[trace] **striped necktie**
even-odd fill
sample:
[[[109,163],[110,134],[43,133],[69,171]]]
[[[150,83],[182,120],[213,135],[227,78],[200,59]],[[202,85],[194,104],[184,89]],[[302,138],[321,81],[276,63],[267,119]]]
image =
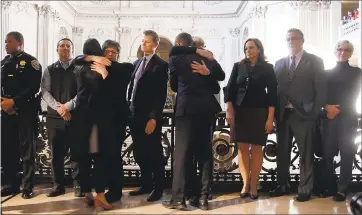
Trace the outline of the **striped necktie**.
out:
[[[296,67],[296,56],[292,56],[291,59],[292,57],[292,62],[290,66],[288,75],[289,81],[291,81],[295,73]]]

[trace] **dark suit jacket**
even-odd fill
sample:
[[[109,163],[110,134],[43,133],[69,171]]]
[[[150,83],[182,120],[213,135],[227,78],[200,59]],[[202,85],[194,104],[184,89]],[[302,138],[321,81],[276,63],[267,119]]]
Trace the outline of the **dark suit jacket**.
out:
[[[185,54],[196,54],[197,47],[178,46],[174,46],[171,50],[169,55],[170,57],[173,56]],[[216,62],[212,63],[213,68],[211,68],[214,72],[221,75],[219,78],[221,78],[221,81],[225,79],[225,74],[220,64],[215,60],[212,60]],[[212,86],[212,89],[214,94],[218,94],[220,91],[220,84],[217,82],[219,81],[212,78],[209,78],[210,82],[210,86]],[[223,78],[222,76],[223,73]]]
[[[216,64],[215,66],[216,61],[210,61],[196,54],[188,54],[184,55],[172,56],[169,58],[170,80],[171,89],[175,92],[177,92],[176,105],[176,116],[185,116],[199,114],[215,114],[221,111],[221,108],[214,95],[214,91],[213,84],[218,80],[223,80],[226,74],[221,70],[215,70]],[[190,65],[193,61],[201,62],[202,59],[210,71],[210,75],[205,76],[192,72]]]
[[[325,104],[326,94],[326,79],[324,73],[324,67],[322,59],[310,53],[304,52],[291,81],[288,80],[289,66],[290,58],[286,57],[279,60],[275,63],[275,68],[278,84],[278,98],[276,110],[276,120],[281,121],[285,111],[285,108],[289,101],[293,106],[294,110],[298,113],[301,118],[310,119],[316,119],[322,108]]]
[[[252,99],[255,99],[255,105],[258,105],[258,107],[266,107],[275,106],[277,94],[277,83],[273,67],[273,65],[268,63],[257,63],[252,69],[250,65],[244,63],[236,62],[233,67],[227,86],[223,88],[224,94],[224,102],[231,102],[235,105],[240,106],[242,103],[248,90],[249,82],[250,78],[248,73],[261,74],[254,78],[256,79],[254,83],[258,83],[258,88],[254,88],[255,92],[251,91],[251,95],[256,96]],[[268,90],[265,93],[265,87]]]
[[[168,63],[155,54],[148,63],[142,76],[139,80],[135,92],[133,104],[130,105],[131,113],[131,118],[139,119],[143,121],[147,121],[150,119],[160,120],[162,117],[163,110],[166,99],[167,94],[168,72]],[[139,59],[134,62],[134,71],[132,75],[131,80],[130,86],[128,92],[128,100],[130,104],[132,97],[132,93],[134,85],[134,81],[136,73],[141,62],[141,59]]]

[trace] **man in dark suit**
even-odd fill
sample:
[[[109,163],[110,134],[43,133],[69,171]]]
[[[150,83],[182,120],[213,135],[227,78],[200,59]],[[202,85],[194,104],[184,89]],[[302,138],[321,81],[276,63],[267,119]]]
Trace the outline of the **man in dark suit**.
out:
[[[201,56],[206,58],[211,61],[216,61],[212,64],[216,67],[212,68],[215,73],[224,74],[224,72],[221,67],[219,63],[214,59],[212,52],[208,51],[209,50],[204,50],[205,46],[204,40],[201,37],[195,36],[193,38],[193,47],[183,46],[174,46],[171,50],[169,55],[172,56],[176,55],[189,54],[197,54]],[[189,175],[187,177],[185,198],[189,201],[191,205],[198,205],[200,196],[199,197],[200,191],[200,181],[198,181],[197,173],[197,169],[201,167],[197,164],[197,160],[193,157],[192,165],[188,168],[187,166]],[[218,95],[221,89],[217,79],[210,79],[210,80],[214,95]],[[212,198],[210,189],[209,195],[209,199],[213,199]],[[202,171],[200,168],[199,170],[200,174]],[[223,79],[226,77],[220,77]],[[209,175],[212,177],[212,174]]]
[[[130,120],[130,125],[131,133],[134,145],[133,151],[135,159],[140,167],[142,176],[141,181],[141,186],[128,194],[132,196],[140,195],[151,192],[150,196],[146,199],[149,201],[157,201],[162,197],[165,168],[165,164],[161,142],[162,114],[167,94],[168,70],[168,64],[154,52],[159,44],[160,39],[157,33],[151,30],[144,31],[144,37],[142,41],[141,49],[145,56],[138,60],[134,63],[135,69],[131,78],[131,83],[128,92],[128,99],[130,103],[130,109],[131,113]],[[152,174],[154,183],[152,185]]]
[[[193,155],[196,158],[201,170],[201,182],[202,186],[198,205],[202,210],[208,210],[208,199],[212,170],[212,150],[211,145],[213,120],[216,113],[220,112],[221,108],[213,94],[213,83],[217,80],[224,80],[225,74],[220,70],[213,70],[216,66],[216,62],[210,61],[196,54],[182,54],[184,55],[172,56],[169,59],[170,75],[170,84],[173,91],[177,92],[176,110],[175,115],[176,119],[175,150],[173,174],[172,193],[171,200],[163,202],[164,207],[174,209],[185,209],[185,183],[187,176],[187,169],[191,164]],[[191,35],[187,33],[181,33],[176,38],[176,46],[193,46],[193,41]]]
[[[322,59],[303,50],[304,36],[301,30],[297,29],[290,29],[287,33],[287,39],[290,55],[277,61],[275,65],[275,71],[277,76],[278,86],[278,100],[276,109],[277,131],[277,174],[278,186],[275,190],[271,192],[271,196],[280,196],[289,192],[289,186],[288,182],[290,163],[290,157],[292,145],[292,140],[294,135],[300,154],[300,177],[298,193],[295,199],[298,201],[306,201],[310,199],[313,186],[313,177],[314,143],[316,123],[317,117],[325,103],[326,89],[326,84],[324,74],[324,68]]]

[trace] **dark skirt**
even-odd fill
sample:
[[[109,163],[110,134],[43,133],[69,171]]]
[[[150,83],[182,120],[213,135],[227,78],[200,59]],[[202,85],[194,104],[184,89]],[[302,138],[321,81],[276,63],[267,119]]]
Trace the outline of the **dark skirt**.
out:
[[[247,143],[257,145],[266,146],[267,136],[265,129],[265,126],[268,115],[268,108],[262,108],[244,107],[234,106],[235,113],[234,120],[235,124],[234,131],[234,140],[237,142]]]

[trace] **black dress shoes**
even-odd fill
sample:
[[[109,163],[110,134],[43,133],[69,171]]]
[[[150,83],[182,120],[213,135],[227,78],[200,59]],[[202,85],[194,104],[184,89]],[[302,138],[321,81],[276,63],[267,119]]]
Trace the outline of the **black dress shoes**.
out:
[[[334,195],[336,193],[331,191],[331,190],[323,190],[325,191],[321,192],[319,196],[322,198],[326,198]]]
[[[184,200],[182,201],[166,200],[162,202],[162,205],[166,208],[171,209],[186,210],[187,207]]]
[[[296,201],[300,202],[304,202],[310,200],[311,196],[310,194],[298,193],[296,197],[295,198]]]
[[[29,199],[33,197],[33,190],[31,189],[23,189],[22,194],[22,198],[25,199]]]
[[[203,198],[199,200],[199,208],[202,210],[209,210],[208,198]]]
[[[55,197],[65,194],[65,188],[63,187],[56,187],[52,189],[52,191],[45,195],[48,197]]]
[[[74,185],[74,196],[77,197],[85,197],[85,195],[82,191],[81,193],[81,187],[78,185]]]
[[[338,192],[333,196],[333,200],[337,202],[341,202],[346,200],[346,194],[339,192]]]
[[[199,207],[200,204],[199,199],[200,198],[195,197],[197,196],[193,196],[189,198],[189,204],[194,207]]]
[[[105,197],[107,202],[111,203],[121,200],[122,196],[122,193],[121,192],[117,193],[110,191],[109,191],[105,193]]]
[[[12,195],[15,195],[20,193],[20,189],[18,188],[3,188],[1,191],[1,196],[4,197]]]
[[[149,196],[148,196],[147,200],[148,202],[152,202],[160,200],[162,198],[163,192],[162,190],[153,190]]]
[[[132,196],[136,196],[146,194],[151,192],[152,190],[145,188],[141,186],[142,187],[140,187],[135,190],[129,192],[129,195]]]
[[[275,197],[279,197],[290,193],[289,190],[290,189],[285,187],[279,186],[275,189],[276,190],[270,191],[270,196]]]

